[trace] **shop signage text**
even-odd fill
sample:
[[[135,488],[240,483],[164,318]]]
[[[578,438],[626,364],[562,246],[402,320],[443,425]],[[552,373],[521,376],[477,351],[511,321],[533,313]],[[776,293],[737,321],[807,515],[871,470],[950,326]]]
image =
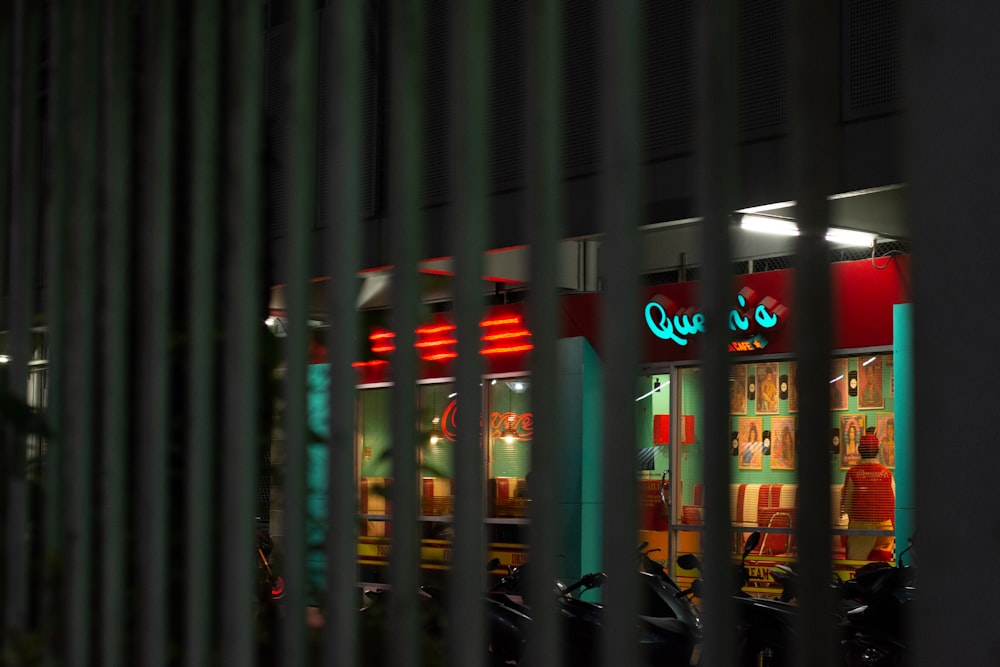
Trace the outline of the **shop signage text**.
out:
[[[751,351],[763,348],[767,342],[762,334],[779,326],[789,310],[772,297],[768,296],[758,299],[753,288],[745,287],[736,295],[736,306],[729,311],[728,328],[742,337],[730,344],[730,351]],[[705,315],[694,307],[679,308],[668,296],[656,295],[646,304],[644,313],[647,326],[657,338],[673,342],[685,347],[693,336],[705,331]]]
[[[500,438],[504,429],[510,427],[517,431],[519,440],[527,441],[532,439],[533,429],[533,413],[529,412],[520,413],[512,412],[490,412],[490,437],[491,441]],[[455,442],[457,435],[456,414],[457,400],[452,400],[444,409],[440,421],[442,433],[447,440]]]

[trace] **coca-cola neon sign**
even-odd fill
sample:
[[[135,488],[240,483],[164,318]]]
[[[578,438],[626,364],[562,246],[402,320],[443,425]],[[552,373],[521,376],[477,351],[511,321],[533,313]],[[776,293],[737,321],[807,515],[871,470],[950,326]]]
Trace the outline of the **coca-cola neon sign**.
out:
[[[508,428],[508,424],[517,432],[520,440],[525,441],[531,441],[533,432],[533,412],[518,413],[511,411],[504,412],[494,411],[490,413],[489,420],[490,440],[499,439],[504,429]],[[443,410],[440,423],[442,433],[448,441],[455,442],[457,438],[457,429],[456,416],[457,400],[452,400]]]

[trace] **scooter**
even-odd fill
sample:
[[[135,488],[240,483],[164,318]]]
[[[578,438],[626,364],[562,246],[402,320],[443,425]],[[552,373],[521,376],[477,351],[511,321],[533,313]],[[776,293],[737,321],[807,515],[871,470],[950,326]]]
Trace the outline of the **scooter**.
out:
[[[667,575],[640,572],[644,585],[644,598],[639,617],[640,656],[644,665],[663,667],[688,667],[700,638],[700,620],[689,600],[681,601],[677,596],[681,591]],[[579,665],[597,665],[601,655],[599,640],[602,632],[604,605],[579,599],[573,594],[601,586],[607,579],[603,572],[588,573],[571,584],[558,583],[556,589],[562,635],[561,641],[566,664]],[[487,595],[494,595],[498,602],[530,618],[530,607],[513,599],[512,594],[523,595],[523,582],[527,565],[516,568],[508,568],[508,573]],[[525,646],[525,660],[517,663],[523,665],[530,661],[530,646]]]
[[[785,667],[792,664],[794,647],[793,634],[796,610],[795,606],[787,602],[754,597],[744,592],[743,588],[749,580],[749,571],[745,563],[748,556],[759,544],[762,533],[755,531],[747,538],[740,562],[735,569],[733,601],[737,608],[738,664],[742,667]],[[700,570],[700,561],[695,554],[682,554],[677,561],[678,567],[687,570]],[[700,597],[703,581],[699,575],[690,587],[680,593],[685,596]]]
[[[908,647],[904,637],[916,597],[915,587],[916,569],[911,555],[911,565],[904,565],[904,556],[913,548],[913,538],[910,538],[908,547],[898,555],[896,567],[884,562],[874,562],[860,568],[852,579],[844,582],[843,587],[845,598],[855,603],[854,607],[846,612],[844,627],[846,637],[842,642],[847,667],[896,667],[908,664]]]

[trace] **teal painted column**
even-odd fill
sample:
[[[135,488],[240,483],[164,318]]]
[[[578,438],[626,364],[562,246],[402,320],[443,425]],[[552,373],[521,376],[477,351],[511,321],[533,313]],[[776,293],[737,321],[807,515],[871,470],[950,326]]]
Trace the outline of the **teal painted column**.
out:
[[[305,520],[306,564],[305,601],[310,606],[321,606],[327,590],[325,542],[328,522],[327,511],[329,452],[327,442],[330,427],[329,410],[330,364],[312,364],[307,367],[307,420],[309,431],[321,437],[322,441],[309,441],[306,446],[306,515]]]
[[[908,539],[914,535],[916,528],[913,393],[914,378],[912,336],[912,304],[898,304],[893,306],[893,350],[895,405],[895,446],[896,516],[897,554],[908,545]]]
[[[559,576],[568,579],[602,569],[602,474],[600,449],[602,390],[602,371],[600,358],[583,337],[559,340],[560,424],[560,444],[562,457],[560,502],[561,534]],[[588,593],[588,599],[594,600],[600,589]]]
[[[580,546],[581,574],[603,570],[602,542],[603,506],[603,477],[601,435],[603,427],[602,419],[603,385],[601,360],[591,346],[584,339],[582,348],[583,388],[582,396],[581,481],[581,542]],[[625,443],[622,455],[633,457],[634,443]]]

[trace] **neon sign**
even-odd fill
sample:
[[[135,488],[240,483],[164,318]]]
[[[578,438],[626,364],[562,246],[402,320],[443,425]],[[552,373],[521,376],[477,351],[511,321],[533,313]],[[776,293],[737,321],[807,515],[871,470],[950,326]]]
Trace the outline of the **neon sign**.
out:
[[[519,439],[523,441],[531,440],[533,432],[533,413],[529,412],[522,413],[508,412],[491,412],[489,421],[490,439],[495,440],[501,437],[503,430],[509,426],[518,432]],[[457,401],[453,399],[444,409],[440,421],[442,433],[448,441],[455,442],[457,437],[456,413]]]
[[[772,297],[768,296],[758,300],[755,291],[749,287],[744,287],[736,296],[737,306],[730,310],[728,317],[729,329],[745,336],[742,340],[735,341],[728,346],[731,351],[751,351],[763,348],[768,343],[761,333],[779,327],[789,310]],[[644,314],[646,323],[651,332],[660,339],[671,341],[681,346],[686,346],[692,337],[705,331],[705,318],[703,313],[692,307],[680,308],[668,297],[656,295],[645,305]]]
[[[482,332],[480,355],[506,355],[526,352],[533,349],[530,330],[526,327],[520,314],[506,314],[486,318],[479,323]],[[417,338],[414,345],[421,360],[429,362],[446,362],[457,357],[457,339],[455,335],[456,326],[442,313],[438,313],[431,323],[418,327],[415,332]],[[369,336],[370,352],[375,355],[384,356],[395,351],[395,333],[382,328],[375,328]],[[366,361],[353,363],[354,368],[372,367],[388,364],[386,359],[377,358]]]

